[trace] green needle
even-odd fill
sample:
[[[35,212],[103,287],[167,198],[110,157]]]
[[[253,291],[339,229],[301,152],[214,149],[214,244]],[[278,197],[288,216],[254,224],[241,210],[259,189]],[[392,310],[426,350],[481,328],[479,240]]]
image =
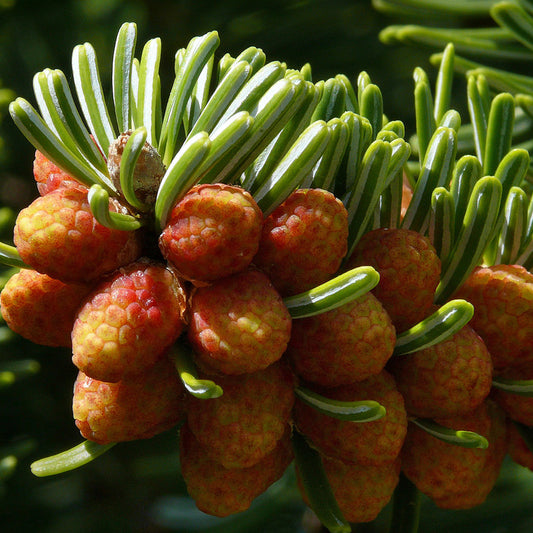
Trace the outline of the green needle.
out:
[[[371,400],[363,401],[343,401],[333,400],[316,393],[304,387],[300,386],[295,389],[296,396],[308,405],[320,412],[327,415],[340,420],[363,423],[377,420],[385,416],[386,410],[382,405],[377,402]]]
[[[104,154],[108,153],[109,147],[113,140],[117,137],[110,119],[101,84],[98,63],[95,51],[90,43],[85,43],[74,48],[72,56],[72,67],[75,85],[77,91],[78,99],[81,105],[83,114],[93,134]]]
[[[466,430],[456,430],[445,427],[429,419],[413,418],[411,422],[438,439],[451,444],[467,448],[475,448],[484,449],[488,448],[489,444],[486,438],[474,432]]]
[[[34,475],[38,477],[42,477],[64,473],[80,467],[92,461],[113,447],[116,443],[101,445],[87,440],[68,450],[52,456],[35,461],[31,465],[31,470]]]
[[[189,393],[193,396],[200,399],[211,399],[220,397],[223,393],[222,388],[213,381],[205,379],[199,379],[193,359],[192,350],[181,343],[176,343],[171,349],[170,356],[174,363],[184,386]]]
[[[9,266],[21,268],[32,268],[24,263],[15,247],[2,242],[0,242],[0,263]]]
[[[123,133],[127,131],[131,128],[131,118],[132,114],[131,103],[133,61],[137,36],[137,28],[135,23],[124,23],[121,27],[117,35],[114,52],[113,61],[113,95],[115,114],[118,126],[119,132]]]
[[[498,377],[494,377],[492,381],[493,386],[497,389],[504,391],[508,393],[529,397],[533,397],[533,380],[516,380],[506,379]]]
[[[344,518],[335,499],[325,473],[319,453],[309,445],[303,436],[295,430],[293,433],[292,440],[295,457],[296,466],[301,477],[311,507],[323,525],[327,528],[330,533],[350,533],[351,529],[350,525]]]
[[[134,231],[142,227],[143,223],[141,220],[129,215],[109,211],[109,195],[105,189],[95,184],[89,189],[88,198],[92,214],[97,221],[102,225],[111,229],[123,231]]]
[[[293,319],[309,317],[332,310],[362,296],[375,287],[379,281],[379,274],[375,269],[369,266],[361,266],[348,271],[314,288],[299,294],[287,297],[283,300]]]
[[[471,319],[474,313],[474,306],[467,301],[458,299],[447,302],[430,316],[414,326],[398,335],[393,355],[395,356],[407,354],[419,351],[444,341],[456,333],[466,325]]]

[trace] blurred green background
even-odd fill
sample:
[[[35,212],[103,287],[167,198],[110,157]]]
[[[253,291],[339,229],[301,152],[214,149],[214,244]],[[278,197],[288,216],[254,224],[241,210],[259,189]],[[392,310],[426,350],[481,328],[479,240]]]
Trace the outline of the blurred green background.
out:
[[[412,73],[414,66],[422,66],[434,80],[435,73],[427,60],[428,50],[385,46],[379,42],[378,31],[395,21],[375,11],[368,0],[284,0],[267,2],[187,0],[180,1],[140,0],[0,0],[0,205],[19,210],[37,195],[31,172],[34,151],[13,124],[6,110],[10,100],[19,94],[33,102],[32,75],[46,67],[62,69],[69,78],[72,47],[87,40],[95,46],[99,59],[104,87],[109,87],[110,65],[116,33],[125,20],[138,23],[138,47],[156,35],[163,39],[162,78],[163,89],[170,84],[174,53],[194,36],[218,29],[221,38],[219,55],[228,52],[234,55],[251,45],[264,49],[268,59],[285,61],[289,67],[298,68],[310,62],[315,81],[344,73],[355,83],[359,72],[366,71],[383,92],[385,114],[391,119],[404,120],[408,134],[413,134]],[[223,521],[197,512],[186,495],[179,473],[176,431],[170,431],[153,439],[120,445],[85,468],[53,478],[35,478],[28,469],[32,461],[74,446],[82,440],[71,418],[72,387],[76,374],[68,351],[42,348],[18,338],[0,324],[0,366],[17,361],[35,360],[40,366],[39,372],[0,388],[0,529],[3,533],[36,531],[44,533],[242,531],[302,532],[312,530],[307,514],[296,491],[292,471],[257,501],[250,512]],[[507,463],[497,488],[485,505],[473,511],[443,512],[424,499],[420,532],[437,533],[451,530],[488,533],[533,532],[533,473]],[[0,211],[0,239],[9,242],[12,219],[9,211]],[[357,527],[357,531],[387,531],[388,507],[374,524]]]

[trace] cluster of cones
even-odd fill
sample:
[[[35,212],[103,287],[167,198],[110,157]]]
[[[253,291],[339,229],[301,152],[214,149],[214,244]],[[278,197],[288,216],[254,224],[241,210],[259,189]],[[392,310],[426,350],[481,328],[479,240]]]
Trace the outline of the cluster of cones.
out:
[[[102,445],[151,437],[172,428],[179,427],[181,473],[199,510],[220,517],[243,511],[284,473],[295,457],[303,499],[313,505],[313,487],[298,458],[298,442],[302,437],[319,461],[343,517],[353,523],[372,521],[390,500],[402,473],[420,490],[444,508],[468,508],[482,503],[496,482],[505,454],[531,469],[533,457],[517,428],[533,425],[533,398],[516,394],[515,383],[533,378],[533,275],[520,265],[478,266],[451,297],[468,301],[476,308],[472,322],[434,342],[406,353],[397,350],[399,337],[414,331],[446,303],[434,301],[443,271],[437,251],[427,236],[406,227],[372,229],[366,217],[353,243],[353,213],[347,212],[345,191],[335,196],[335,183],[326,188],[298,185],[263,212],[256,197],[243,185],[197,181],[178,196],[163,217],[156,205],[167,170],[156,149],[146,142],[135,168],[132,191],[122,190],[122,156],[135,132],[129,131],[113,141],[104,162],[116,194],[103,205],[107,217],[144,223],[132,229],[102,223],[91,200],[96,191],[63,170],[37,150],[33,170],[40,196],[18,214],[13,241],[23,267],[7,283],[0,296],[2,316],[13,331],[38,344],[70,348],[79,373],[74,387],[73,412],[75,423],[84,439]],[[313,310],[315,289],[361,266],[379,272],[379,284],[326,309]],[[359,402],[373,402],[381,407],[380,417],[357,421],[338,412]],[[403,211],[407,211],[412,191],[405,185]],[[476,445],[469,446],[468,435],[476,435]],[[401,164],[395,174],[401,189]],[[299,315],[297,301],[308,310]]]
[[[189,491],[201,510],[220,517],[241,511],[283,474],[293,458],[291,431],[299,431],[319,453],[336,500],[346,519],[352,522],[372,521],[391,498],[401,470],[419,489],[445,508],[467,508],[483,502],[492,488],[508,449],[520,464],[531,467],[533,457],[510,420],[533,426],[533,400],[503,391],[491,394],[493,372],[508,379],[533,378],[532,354],[533,276],[520,266],[478,267],[456,294],[476,305],[473,321],[447,340],[415,353],[393,357],[396,335],[420,322],[435,310],[433,297],[441,271],[440,261],[428,238],[407,229],[377,229],[364,235],[349,258],[345,258],[348,231],[346,209],[332,193],[321,189],[298,189],[266,218],[249,193],[236,185],[208,184],[195,186],[174,206],[159,239],[159,253],[153,253],[153,234],[144,230],[129,232],[102,227],[93,217],[86,197],[89,191],[37,152],[34,169],[41,196],[19,213],[14,234],[16,247],[27,266],[12,277],[1,294],[2,315],[13,330],[38,344],[72,347],[73,361],[80,371],[74,389],[73,410],[76,423],[83,437],[102,444],[150,437],[179,424],[181,469]],[[311,289],[333,277],[337,272],[361,265],[372,265],[380,274],[380,283],[372,291],[333,310],[305,318],[292,319],[283,298]],[[362,423],[337,419],[316,410],[294,394],[299,385],[333,401],[376,400],[387,410],[380,420]],[[221,386],[223,395],[205,400],[186,393],[170,352],[178,338],[192,347],[200,374]],[[408,420],[430,419],[447,428],[473,431],[489,440],[488,449],[466,448],[444,442]],[[114,200],[117,212],[125,208]]]

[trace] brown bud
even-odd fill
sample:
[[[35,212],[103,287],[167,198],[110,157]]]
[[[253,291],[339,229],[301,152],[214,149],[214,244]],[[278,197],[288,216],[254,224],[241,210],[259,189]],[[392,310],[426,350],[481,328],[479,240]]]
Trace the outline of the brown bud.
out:
[[[145,204],[150,207],[154,205],[158,189],[166,169],[158,152],[146,141],[140,155],[137,161],[134,173],[133,184],[135,193],[138,199]],[[126,144],[133,131],[129,130],[118,137],[110,146],[107,164],[112,181],[123,198],[120,182],[120,167],[122,155]]]

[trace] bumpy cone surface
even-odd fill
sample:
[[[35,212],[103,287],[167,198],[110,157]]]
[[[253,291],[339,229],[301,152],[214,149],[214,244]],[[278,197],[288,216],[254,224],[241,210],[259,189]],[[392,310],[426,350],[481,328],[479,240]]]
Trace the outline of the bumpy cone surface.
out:
[[[533,283],[533,275],[520,265],[496,265],[489,267],[477,267],[457,292],[457,297],[464,298],[473,304],[475,309],[474,316],[470,324],[484,340],[493,359],[494,367],[498,371],[508,366],[521,365],[533,361]]]
[[[297,374],[305,380],[320,385],[331,387],[350,384],[380,373],[391,356],[396,342],[395,330],[387,313],[379,301],[369,292],[359,298],[330,311],[310,317],[294,320],[292,333],[287,352],[289,358]]]
[[[323,466],[334,496],[345,519],[352,523],[361,523],[373,521],[390,500],[399,480],[400,466],[399,458],[392,462],[379,465],[363,465],[343,462],[337,459],[323,457]],[[308,502],[304,489],[300,486],[304,500]]]
[[[484,503],[488,495],[493,488],[499,476],[502,464],[507,452],[507,443],[508,441],[505,415],[501,409],[496,406],[493,402],[488,402],[489,413],[491,417],[491,426],[489,436],[489,447],[487,451],[485,462],[479,475],[468,485],[464,487],[457,493],[435,500],[437,506],[447,509],[468,509]]]
[[[186,195],[171,211],[168,223],[161,235],[159,243],[162,253],[183,277],[194,281],[207,282],[242,271],[250,264],[258,248],[263,220],[263,215],[258,205],[249,193],[240,187],[222,184],[204,184],[192,188]]]
[[[472,328],[465,326],[456,334],[442,342],[418,352],[393,358],[387,367],[395,376],[397,387],[404,397],[406,409],[410,415],[423,418],[448,417],[471,411],[479,405],[490,393],[492,381],[492,361],[484,343]]]
[[[80,309],[72,331],[73,362],[82,372],[95,379],[111,382],[119,381],[124,375],[142,372],[154,364],[157,359],[163,356],[164,350],[174,342],[184,329],[183,314],[185,303],[185,293],[177,277],[161,264],[146,260],[135,262],[118,270],[114,275],[97,286]]]
[[[43,345],[60,347],[71,347],[71,331],[79,308],[92,287],[84,284],[67,284],[48,276],[29,269],[22,269],[10,278],[0,295],[0,302],[2,315],[8,326],[14,331],[32,342]]]
[[[414,231],[403,229],[391,229],[381,228],[369,232],[361,238],[347,264],[349,268],[364,265],[373,266],[380,273],[380,283],[372,290],[388,312],[398,332],[406,330],[431,314],[434,293],[440,279],[441,263],[433,246],[428,238]]]
[[[164,357],[143,373],[126,378],[116,383],[109,383],[91,379],[80,371],[74,387],[73,412],[76,425],[83,437],[101,444],[149,438],[174,426],[185,417],[185,390],[170,359]]]
[[[299,189],[291,194],[286,200],[267,217],[264,224],[258,253],[253,262],[268,275],[274,285],[283,296],[291,295],[308,290],[330,279],[337,271],[347,251],[348,221],[347,211],[342,203],[330,192],[320,189]]]
[[[243,374],[263,369],[281,358],[289,341],[291,329],[291,317],[280,296],[265,275],[259,271],[253,269],[216,281],[212,285],[196,288],[191,297],[188,335],[197,355],[199,363],[217,371],[228,374]]]
[[[488,449],[468,448],[445,442],[430,434],[412,423],[410,423],[404,445],[401,453],[402,469],[407,477],[416,485],[419,490],[434,500],[441,500],[449,498],[462,491],[464,487],[469,486],[477,480],[487,460]],[[491,421],[486,402],[472,412],[451,418],[441,419],[435,421],[441,425],[452,429],[473,431],[489,439]]]
[[[43,196],[60,187],[64,187],[81,186],[75,179],[55,165],[38,150],[36,150],[33,166],[33,171],[38,190],[40,195]]]
[[[79,187],[71,187],[58,189],[33,201],[29,206],[21,210],[17,218],[14,234],[14,242],[23,261],[38,271],[66,282],[86,282],[94,280],[139,257],[141,245],[138,233],[110,229],[98,223],[91,212],[87,197],[87,190]]]
[[[180,454],[181,472],[187,486],[187,491],[200,510],[211,515],[222,517],[237,513],[248,509],[252,501],[282,476],[292,460],[293,456],[289,436],[289,431],[280,439],[274,449],[253,466],[242,468],[226,468],[208,457],[186,423],[180,430]]]
[[[375,400],[385,407],[386,413],[383,417],[375,421],[360,423],[340,420],[321,413],[297,399],[295,405],[293,416],[297,427],[323,455],[349,462],[367,465],[376,465],[394,461],[400,452],[407,429],[407,418],[402,397],[396,387],[393,377],[386,370],[359,383],[335,388],[325,389],[312,388],[317,392],[328,398],[344,401]]]
[[[228,468],[245,468],[255,464],[271,451],[287,429],[294,401],[294,377],[286,365],[280,362],[273,365],[264,370],[237,377],[227,377],[217,376],[216,380],[225,393],[219,398],[206,400],[190,397],[188,404],[188,419],[189,427],[205,449],[207,456]]]

